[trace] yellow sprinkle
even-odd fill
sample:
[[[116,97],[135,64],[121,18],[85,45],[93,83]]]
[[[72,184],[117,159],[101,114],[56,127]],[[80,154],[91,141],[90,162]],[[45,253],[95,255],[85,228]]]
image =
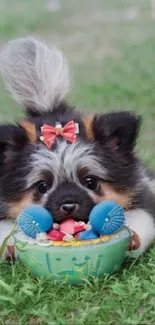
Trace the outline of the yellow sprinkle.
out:
[[[71,246],[80,247],[78,246],[86,245],[95,244],[108,241],[112,238],[117,238],[121,237],[117,234],[113,235],[101,236],[99,238],[90,240],[78,240],[74,239],[68,242],[62,241],[50,241],[50,244],[53,246],[65,246],[63,247]]]
[[[63,246],[70,246],[71,245],[70,242],[63,242]]]
[[[81,246],[81,243],[77,241],[77,242],[70,243],[72,244],[70,245],[77,246]]]

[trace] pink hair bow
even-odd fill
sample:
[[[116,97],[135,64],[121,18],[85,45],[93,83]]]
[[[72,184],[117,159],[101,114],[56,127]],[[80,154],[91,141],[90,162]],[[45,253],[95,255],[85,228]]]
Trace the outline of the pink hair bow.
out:
[[[79,125],[73,121],[69,121],[63,128],[60,123],[57,123],[55,128],[49,125],[45,124],[41,127],[41,131],[42,135],[40,138],[41,141],[50,149],[56,140],[57,136],[61,136],[68,141],[72,143],[75,143],[76,139],[76,133],[78,133],[77,126]]]

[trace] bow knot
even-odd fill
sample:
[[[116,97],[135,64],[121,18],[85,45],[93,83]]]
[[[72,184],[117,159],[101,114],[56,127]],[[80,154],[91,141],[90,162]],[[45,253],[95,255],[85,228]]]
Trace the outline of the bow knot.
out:
[[[76,140],[76,133],[80,133],[78,131],[78,124],[73,121],[69,121],[64,127],[59,123],[56,124],[56,127],[48,126],[50,125],[44,124],[41,128],[41,132],[42,136],[40,138],[41,141],[50,149],[56,140],[57,136],[61,136],[68,141],[72,143],[74,143]]]

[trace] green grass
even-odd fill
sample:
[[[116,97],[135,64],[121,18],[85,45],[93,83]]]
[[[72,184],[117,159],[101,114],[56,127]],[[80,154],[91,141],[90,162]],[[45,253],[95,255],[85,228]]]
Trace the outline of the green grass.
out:
[[[1,267],[0,288],[0,323],[11,324],[18,324],[20,319],[20,324],[114,324],[154,324],[155,311],[154,307],[155,303],[155,278],[154,267],[155,253],[153,248],[149,253],[142,257],[137,261],[124,264],[121,270],[114,276],[102,278],[100,281],[96,280],[89,282],[82,286],[71,286],[64,284],[60,285],[55,283],[48,279],[34,279],[24,267],[19,263],[10,267],[4,262]]]
[[[150,167],[155,168],[155,83],[155,22],[151,20],[151,10],[149,2],[141,0],[123,0],[78,0],[62,0],[62,11],[55,13],[48,12],[45,7],[45,0],[0,0],[0,27],[1,43],[5,40],[28,34],[40,35],[56,43],[58,47],[62,48],[69,62],[73,79],[73,89],[69,101],[82,109],[102,112],[127,109],[132,110],[143,116],[143,123],[140,140],[137,147],[139,154]],[[34,279],[20,262],[11,266],[4,262],[0,264],[0,324],[120,324],[155,324],[155,274],[154,270],[155,258],[155,251],[153,246],[146,254],[136,261],[126,261],[122,268],[115,276],[93,281],[82,286],[58,285],[47,279]],[[14,103],[7,92],[0,86],[0,121],[12,121],[14,117],[22,117],[22,112],[18,105]],[[138,17],[133,20],[123,18],[130,6],[132,12],[134,5],[138,10]]]

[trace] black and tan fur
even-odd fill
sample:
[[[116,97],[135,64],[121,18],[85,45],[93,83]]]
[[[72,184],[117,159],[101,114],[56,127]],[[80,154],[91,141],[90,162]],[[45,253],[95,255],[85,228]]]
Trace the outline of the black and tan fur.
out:
[[[79,220],[87,221],[89,213],[93,206],[99,202],[106,200],[114,200],[123,206],[126,212],[127,220],[132,230],[136,232],[140,241],[140,253],[150,245],[155,236],[155,226],[154,221],[155,201],[153,185],[155,179],[144,167],[142,163],[136,156],[134,150],[141,122],[140,117],[126,111],[103,114],[84,114],[71,107],[66,100],[66,95],[69,89],[69,77],[67,64],[62,55],[56,48],[32,38],[26,38],[13,41],[5,45],[0,54],[0,69],[8,87],[17,101],[25,108],[25,118],[15,124],[0,125],[0,200],[1,238],[4,238],[3,225],[10,218],[16,218],[21,210],[33,203],[40,203],[52,212],[55,221],[58,222],[69,216]],[[43,123],[55,127],[57,121],[63,126],[71,120],[79,124],[79,132],[76,143],[71,144],[59,136],[50,151],[40,139]],[[63,209],[66,204],[74,204],[74,211]]]

